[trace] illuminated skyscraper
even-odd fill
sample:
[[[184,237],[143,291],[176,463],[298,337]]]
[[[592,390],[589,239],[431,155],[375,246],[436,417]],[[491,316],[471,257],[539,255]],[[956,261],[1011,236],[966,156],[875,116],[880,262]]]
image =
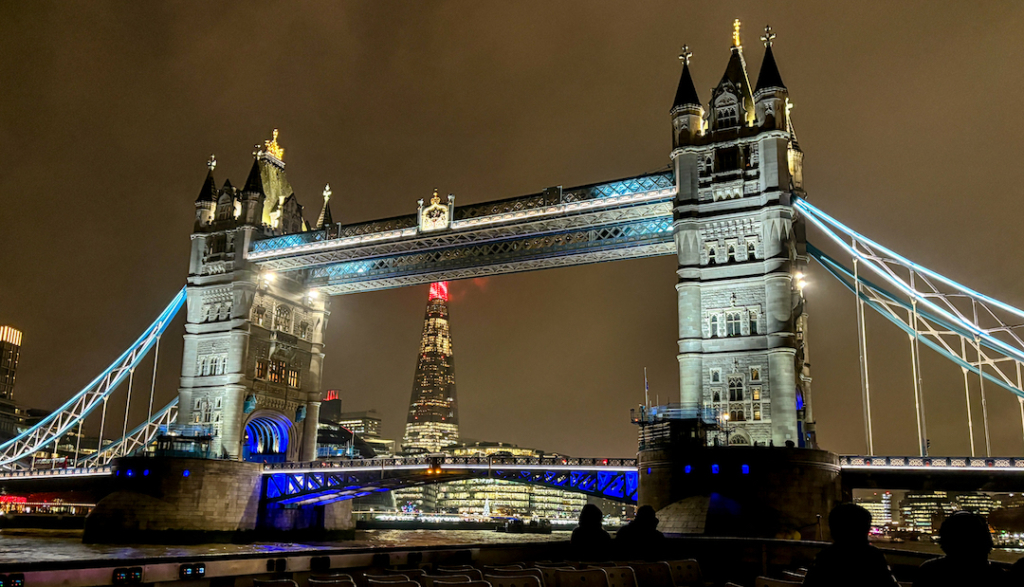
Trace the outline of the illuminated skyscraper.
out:
[[[447,446],[457,442],[459,435],[453,351],[449,324],[448,293],[448,282],[438,282],[431,285],[426,312],[418,362],[412,389],[409,412],[402,446],[405,451],[416,451],[437,452]]]
[[[17,435],[19,425],[23,423],[23,418],[19,415],[14,402],[14,388],[20,352],[22,333],[18,330],[9,326],[0,326],[0,438],[6,439]]]

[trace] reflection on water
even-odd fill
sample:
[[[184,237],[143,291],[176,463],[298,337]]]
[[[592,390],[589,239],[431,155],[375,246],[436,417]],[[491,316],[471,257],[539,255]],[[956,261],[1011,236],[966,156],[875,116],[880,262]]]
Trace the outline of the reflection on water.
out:
[[[213,544],[177,546],[147,545],[135,546],[82,544],[80,531],[36,530],[2,530],[0,534],[0,563],[10,563],[167,557],[195,557],[207,555],[248,553],[277,553],[308,550],[378,547],[516,543],[568,540],[569,532],[555,532],[549,535],[527,534],[509,534],[483,530],[463,531],[439,530],[376,530],[356,531],[355,540],[317,543],[259,543],[242,545],[230,544]]]

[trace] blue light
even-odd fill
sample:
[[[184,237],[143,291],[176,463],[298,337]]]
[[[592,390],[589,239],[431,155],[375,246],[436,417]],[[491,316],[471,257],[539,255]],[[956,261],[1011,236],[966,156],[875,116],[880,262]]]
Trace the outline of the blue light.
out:
[[[134,472],[132,469],[128,469],[130,470],[127,470],[126,474],[128,477],[132,477],[134,476]]]
[[[684,472],[687,474],[691,473],[692,468],[691,465],[686,465],[684,468]]]
[[[712,474],[718,474],[719,472],[719,465],[715,464],[713,464],[712,467]]]
[[[150,472],[148,469],[145,469],[143,473],[143,476],[148,476]]]
[[[650,475],[652,470],[649,466],[647,469],[647,475]]]
[[[190,471],[187,469],[183,471],[183,477],[187,477],[186,478],[190,476]]]
[[[118,471],[115,471],[115,476],[119,476],[120,474],[120,470],[116,470]]]
[[[743,464],[741,468],[742,470],[742,474],[747,475],[745,474],[749,474],[749,465],[745,464]]]

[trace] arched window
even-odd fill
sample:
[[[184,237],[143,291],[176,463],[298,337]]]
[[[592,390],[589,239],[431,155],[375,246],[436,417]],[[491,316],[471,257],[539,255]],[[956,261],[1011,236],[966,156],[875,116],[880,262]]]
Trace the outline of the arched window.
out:
[[[718,330],[719,324],[719,320],[717,315],[712,315],[710,319],[710,336],[713,338],[718,337],[719,333]]]
[[[741,401],[744,399],[743,394],[743,388],[742,379],[739,377],[730,377],[729,382],[729,395],[730,401]]]
[[[740,313],[736,312],[729,312],[726,317],[726,326],[727,336],[737,336],[741,335],[741,324]]]
[[[209,364],[208,359],[204,358],[201,360],[200,375],[205,376],[209,374]]]
[[[275,323],[274,328],[287,332],[290,330],[290,323],[291,311],[289,307],[285,305],[279,305],[275,310]]]
[[[747,242],[747,258],[751,260],[756,258],[756,248],[754,242]]]
[[[736,261],[736,251],[735,246],[729,244],[727,255],[727,261],[731,263]]]
[[[739,421],[743,421],[745,420],[745,416],[744,411],[741,409],[736,411],[736,420]]]
[[[730,420],[732,421],[736,421],[737,417],[737,412],[735,411],[731,411],[730,414]]]
[[[761,413],[760,409],[755,409],[754,412],[753,418],[756,422],[757,421],[761,420]]]
[[[715,391],[713,395],[713,402],[717,402],[716,403],[721,401],[720,397],[720,393],[717,391]]]
[[[230,318],[230,312],[231,306],[229,302],[225,302],[220,304],[218,318],[220,320],[225,320]]]
[[[715,265],[717,262],[716,255],[716,251],[715,247],[709,247],[708,252],[708,265]]]
[[[755,401],[759,401],[761,398],[761,388],[759,387],[753,387],[752,390],[752,399]]]

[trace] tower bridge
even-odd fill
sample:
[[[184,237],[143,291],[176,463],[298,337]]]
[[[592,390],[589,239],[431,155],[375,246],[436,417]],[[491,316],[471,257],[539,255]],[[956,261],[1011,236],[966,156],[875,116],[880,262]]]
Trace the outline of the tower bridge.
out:
[[[992,456],[986,394],[996,388],[1023,398],[1024,311],[927,269],[840,222],[812,203],[803,183],[803,154],[791,116],[792,103],[775,58],[771,30],[762,37],[764,53],[755,84],[750,81],[737,23],[724,74],[705,104],[690,78],[690,51],[683,47],[681,75],[669,113],[672,141],[667,170],[577,187],[551,187],[534,194],[465,205],[435,190],[430,198],[410,203],[405,215],[357,223],[336,222],[330,208],[331,190],[327,186],[316,224],[309,224],[286,175],[285,152],[276,130],[258,151],[243,187],[215,181],[216,160],[212,157],[195,208],[187,284],[143,335],[110,367],[47,419],[0,447],[0,484],[103,474],[108,465],[116,478],[124,463],[164,433],[204,439],[217,463],[239,463],[276,520],[298,523],[298,516],[274,506],[342,501],[362,493],[457,476],[494,475],[525,482],[553,484],[656,504],[667,511],[690,498],[670,492],[645,493],[644,487],[715,487],[731,475],[775,475],[770,467],[747,464],[750,455],[789,471],[795,462],[814,471],[808,486],[821,489],[807,506],[822,509],[835,501],[838,476],[863,485],[933,483],[979,487],[1012,486],[1021,462]],[[436,282],[660,255],[676,255],[679,388],[679,413],[710,413],[728,425],[689,430],[688,450],[703,449],[697,462],[687,453],[642,452],[639,464],[588,464],[580,470],[564,470],[554,461],[484,469],[482,463],[351,464],[323,471],[314,464],[326,333],[332,296]],[[866,455],[839,459],[817,450],[808,342],[808,310],[803,277],[812,258],[853,292],[857,311]],[[875,456],[865,315],[868,308],[885,316],[907,336],[913,370],[919,457]],[[925,395],[921,382],[921,346],[953,362],[963,372],[972,455],[953,458],[928,456]],[[118,441],[86,457],[76,444],[72,469],[61,473],[32,472],[33,455],[57,445],[91,416],[100,418],[101,438],[108,421],[107,400],[125,384],[133,401],[150,401],[146,420],[129,432],[127,407]],[[136,370],[183,306],[186,319],[178,398],[162,408],[153,405],[155,376],[146,394],[132,391],[145,380]],[[986,456],[974,443],[973,388],[981,397]],[[833,257],[806,241],[808,224],[839,254]],[[188,478],[186,465],[169,465],[160,473]],[[212,458],[202,471],[223,475]],[[188,483],[177,479],[172,487],[185,492]]]

